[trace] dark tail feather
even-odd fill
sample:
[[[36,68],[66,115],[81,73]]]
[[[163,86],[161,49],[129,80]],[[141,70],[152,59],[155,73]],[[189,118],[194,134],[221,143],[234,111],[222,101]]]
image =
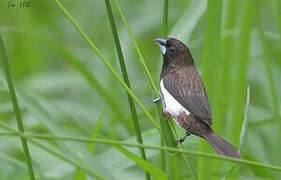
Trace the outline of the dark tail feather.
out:
[[[222,155],[236,158],[240,158],[239,154],[234,146],[219,136],[214,132],[211,132],[204,136],[207,141],[211,144],[218,154]]]

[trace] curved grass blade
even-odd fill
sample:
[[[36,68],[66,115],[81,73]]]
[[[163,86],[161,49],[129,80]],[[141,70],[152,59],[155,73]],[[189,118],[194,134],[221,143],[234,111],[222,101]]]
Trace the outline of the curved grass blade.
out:
[[[240,153],[240,157],[241,157],[243,150],[244,148],[245,150],[245,143],[247,134],[248,122],[248,115],[250,100],[250,87],[248,84],[247,88],[246,99],[244,114],[243,124],[241,130],[240,137],[240,141],[238,151]],[[237,165],[236,163],[235,165],[233,165],[222,179],[226,179],[234,170]]]
[[[78,24],[64,7],[59,1],[60,0],[52,0],[59,8],[69,20],[81,35],[89,45],[94,52],[96,53],[99,58],[106,66],[114,76],[121,84],[126,90],[128,93],[134,100],[138,105],[140,108],[152,123],[157,130],[158,130],[160,134],[162,134],[160,128],[158,124],[149,112],[137,97],[133,92],[126,84],[122,79],[118,73],[103,55],[93,42],[84,31]]]
[[[92,134],[92,138],[93,140],[96,139],[99,132],[99,130],[102,124],[103,116],[104,118],[104,113],[102,113],[99,118],[95,128],[94,129],[93,133]],[[95,148],[94,143],[89,143],[88,145],[88,149],[92,152],[94,151],[94,146]]]
[[[115,112],[117,117],[118,117],[122,120],[126,119],[120,108],[117,104],[115,100],[111,97],[109,92],[103,87],[102,86],[86,66],[85,64],[84,64],[76,57],[70,52],[61,45],[58,43],[45,39],[43,39],[49,47],[59,54],[65,62],[69,64],[76,71],[83,77],[84,77],[91,87],[96,90],[105,101],[110,108]]]
[[[250,87],[249,85],[247,86],[246,99],[244,114],[244,117],[242,126],[240,136],[240,141],[238,150],[240,154],[240,156],[242,151],[243,151],[245,144],[247,134],[248,122],[248,114],[250,102]]]
[[[107,12],[110,22],[113,35],[116,49],[118,55],[119,61],[121,67],[123,78],[126,84],[129,88],[131,88],[130,84],[126,67],[122,50],[115,22],[111,8],[111,6],[109,0],[105,0],[106,8],[107,8]],[[127,93],[127,96],[130,109],[133,122],[136,135],[138,143],[142,144],[143,142],[141,133],[138,119],[136,110],[135,105],[131,96]],[[146,160],[146,156],[144,148],[139,148],[141,155],[144,160]],[[150,180],[150,175],[146,172],[146,179]]]
[[[154,95],[158,95],[158,90],[153,80],[150,72],[148,68],[138,45],[135,38],[133,33],[125,17],[117,0],[114,0],[115,4],[123,22],[124,23],[128,33],[134,45],[136,50],[139,57],[140,62],[143,67],[145,74],[151,87],[153,91]],[[176,147],[175,141],[173,138],[170,126],[169,125],[167,122],[163,121],[162,114],[162,110],[161,103],[158,103],[157,106],[158,116],[160,120],[161,130],[162,128],[161,138],[162,136],[164,140],[167,145],[171,147]]]
[[[85,167],[81,165],[76,161],[67,157],[62,153],[38,142],[31,139],[29,139],[29,143],[30,142],[36,146],[37,146],[43,150],[52,154],[62,160],[82,170],[88,174],[89,175],[93,177],[99,178],[100,179],[104,179],[100,176],[98,175],[87,167]],[[18,132],[4,123],[0,122],[0,127],[1,127],[6,130],[12,133],[9,133],[15,135],[16,135],[26,139],[28,138],[23,134],[25,133]]]
[[[156,167],[147,161],[139,157],[122,147],[123,146],[118,145],[114,145],[116,149],[127,157],[134,161],[142,168],[146,171],[150,173],[156,179],[163,180],[161,179],[166,180],[167,178],[167,177],[166,173]]]
[[[92,134],[91,139],[95,140],[99,132],[100,127],[101,127],[104,114],[105,113],[102,113],[99,118],[97,124],[96,122],[96,127],[94,129]],[[74,180],[86,180],[87,178],[87,177],[84,171],[79,168],[77,168],[74,174]],[[87,146],[88,150],[92,152],[94,151],[94,146],[95,148],[94,144],[96,143],[88,143]]]
[[[11,98],[14,111],[16,118],[18,129],[20,133],[24,133],[24,126],[22,120],[21,114],[19,108],[16,95],[15,92],[11,75],[9,66],[8,61],[5,50],[4,45],[1,34],[0,35],[0,50],[2,55],[1,59],[2,59],[3,68],[5,72],[7,82],[10,93]],[[29,174],[30,179],[33,180],[35,179],[34,171],[32,165],[32,163],[28,146],[26,139],[23,137],[21,137],[21,141],[23,149],[25,156]]]
[[[72,160],[77,162],[80,165],[85,168],[91,169],[91,175],[95,174],[97,176],[102,176],[108,179],[115,179],[113,175],[101,164],[99,162],[97,158],[91,154],[90,153],[86,147],[87,146],[73,146],[72,144],[68,144],[64,142],[61,142],[56,144],[59,149],[60,149],[62,154],[66,157],[71,157]],[[33,94],[31,95],[25,92],[18,90],[19,97],[24,107],[38,119],[42,125],[47,128],[49,132],[55,136],[59,133],[63,132],[62,131],[59,126],[56,125],[58,124],[53,122],[56,120],[53,115],[46,110],[46,106],[42,105],[44,101],[43,98],[37,97]],[[81,152],[80,154],[84,154],[83,155],[84,158],[80,158],[82,157],[76,152]],[[83,127],[79,127],[85,131],[88,130]],[[78,165],[77,168],[81,169]]]
[[[78,162],[73,159],[69,158],[68,157],[64,155],[65,154],[61,152],[57,150],[56,150],[50,146],[48,146],[33,140],[29,140],[31,143],[37,146],[43,150],[57,157],[65,162],[66,162],[82,170],[88,174],[88,175],[98,179],[104,179],[106,178],[102,176],[91,170],[86,166],[82,165]]]

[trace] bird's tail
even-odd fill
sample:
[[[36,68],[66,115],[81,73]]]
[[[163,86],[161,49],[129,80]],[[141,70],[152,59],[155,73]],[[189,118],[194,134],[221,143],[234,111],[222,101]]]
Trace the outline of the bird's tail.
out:
[[[221,137],[216,134],[216,133],[212,131],[208,133],[203,137],[212,145],[212,146],[218,154],[222,155],[236,158],[240,158],[239,154],[234,146],[225,140]]]

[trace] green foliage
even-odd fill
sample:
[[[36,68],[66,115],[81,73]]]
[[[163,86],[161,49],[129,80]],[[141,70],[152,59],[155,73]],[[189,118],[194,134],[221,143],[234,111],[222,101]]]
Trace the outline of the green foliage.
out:
[[[31,161],[35,179],[145,179],[145,170],[155,179],[204,179],[208,178],[219,179],[254,179],[258,178],[277,179],[281,178],[280,135],[280,110],[281,42],[281,6],[280,0],[267,1],[217,0],[179,0],[173,1],[163,0],[155,1],[145,0],[141,1],[107,0],[111,5],[112,15],[109,19],[104,1],[44,0],[32,0],[31,7],[19,8],[7,8],[8,0],[2,0],[0,4],[0,31],[6,51],[1,50],[0,61],[8,60],[13,82],[7,85],[5,72],[6,68],[0,62],[0,179],[32,179]],[[190,47],[196,65],[202,76],[210,99],[213,116],[213,127],[221,135],[240,148],[241,156],[240,160],[215,155],[213,151],[207,151],[211,147],[194,136],[189,136],[182,146],[175,147],[174,139],[185,132],[162,119],[161,104],[154,105],[150,99],[158,94],[158,82],[162,61],[159,50],[152,39],[167,35],[181,39]],[[15,99],[10,97],[10,86],[15,87],[19,109],[14,112]],[[16,131],[20,114],[25,133]],[[250,88],[250,102],[246,98],[246,89],[248,83]],[[21,140],[28,141],[29,148],[22,148]],[[139,132],[134,130],[133,122],[139,126]],[[114,22],[119,38],[112,30]],[[31,160],[23,158],[30,152]],[[3,52],[7,54],[8,59],[3,59]],[[122,47],[123,58],[119,55]],[[118,61],[121,57],[121,69]]]

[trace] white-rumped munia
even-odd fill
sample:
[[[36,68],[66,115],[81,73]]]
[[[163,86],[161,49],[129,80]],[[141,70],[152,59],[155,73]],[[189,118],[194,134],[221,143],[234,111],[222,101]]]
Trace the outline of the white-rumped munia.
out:
[[[157,38],[155,40],[160,47],[164,60],[161,72],[160,81],[160,97],[153,101],[162,100],[163,114],[166,119],[170,116],[172,116],[177,125],[184,129],[186,133],[186,135],[176,141],[182,143],[186,137],[191,134],[198,136],[207,140],[209,144],[211,144],[218,154],[239,158],[239,155],[235,147],[215,133],[212,129],[212,117],[208,99],[203,83],[194,63],[190,51],[186,45],[180,41],[174,38]]]

